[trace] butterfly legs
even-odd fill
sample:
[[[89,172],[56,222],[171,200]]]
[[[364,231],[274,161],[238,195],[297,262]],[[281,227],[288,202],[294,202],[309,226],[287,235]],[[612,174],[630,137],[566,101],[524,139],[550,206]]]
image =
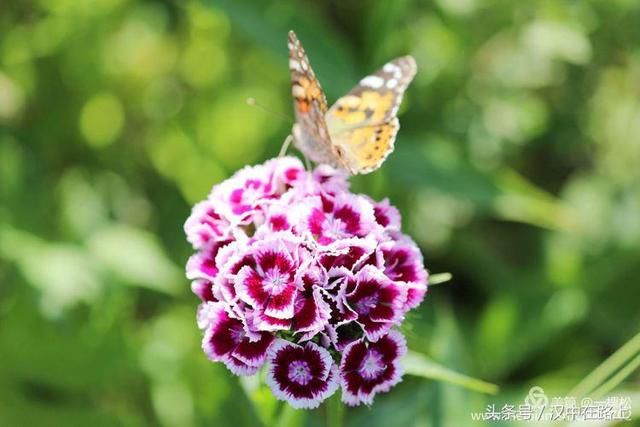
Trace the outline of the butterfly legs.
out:
[[[283,157],[286,153],[293,139],[293,135],[289,134],[283,143],[283,144],[280,150],[278,157]]]
[[[278,156],[280,158],[284,156],[287,152],[293,140],[293,136],[291,134],[287,136],[287,137],[283,143]],[[309,158],[303,153],[302,152],[303,156],[306,170],[311,171],[312,171],[313,167]]]
[[[304,159],[305,163],[305,167],[307,171],[312,172],[313,168],[313,167],[310,160],[307,156],[303,154]]]

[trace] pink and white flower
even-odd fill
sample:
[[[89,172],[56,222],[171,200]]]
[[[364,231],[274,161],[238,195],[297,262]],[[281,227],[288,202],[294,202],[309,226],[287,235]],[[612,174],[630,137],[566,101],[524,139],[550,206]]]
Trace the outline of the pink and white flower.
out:
[[[193,292],[200,300],[196,318],[203,335],[202,348],[210,360],[224,363],[235,375],[253,375],[269,360],[267,382],[276,396],[297,408],[315,408],[342,384],[343,401],[350,405],[371,404],[374,394],[386,391],[401,379],[399,359],[406,350],[404,338],[392,329],[401,324],[405,313],[422,302],[427,288],[427,275],[419,249],[410,238],[400,232],[400,213],[386,199],[378,203],[367,196],[350,193],[346,174],[322,164],[312,172],[306,172],[298,158],[284,157],[271,160],[262,165],[242,169],[229,179],[213,188],[207,200],[196,204],[185,224],[185,232],[195,251],[187,262],[186,271]]]
[[[306,252],[299,248],[297,239],[290,233],[283,233],[272,238],[256,242],[251,249],[252,264],[243,267],[239,270],[235,280],[235,287],[239,298],[267,316],[279,319],[289,319],[293,317],[295,309],[295,300],[302,285],[295,280],[297,268],[304,262],[300,259]]]
[[[403,336],[397,331],[393,331],[373,343],[363,340],[356,341],[345,348],[340,365],[340,379],[342,387],[342,401],[350,406],[354,406],[363,403],[368,405],[372,404],[374,396],[379,393],[388,391],[400,381],[403,372],[399,362],[401,357],[406,354],[406,342]]]
[[[303,219],[302,228],[310,232],[320,244],[327,245],[339,239],[355,237],[366,237],[373,231],[376,224],[372,205],[363,197],[344,193],[339,195],[332,201],[319,197],[309,200],[308,214]]]
[[[269,352],[269,367],[266,380],[267,384],[278,399],[286,401],[294,408],[303,409],[312,409],[318,407],[322,402],[336,391],[339,385],[337,368],[327,350],[311,342],[307,342],[304,346],[280,339],[273,344]]]

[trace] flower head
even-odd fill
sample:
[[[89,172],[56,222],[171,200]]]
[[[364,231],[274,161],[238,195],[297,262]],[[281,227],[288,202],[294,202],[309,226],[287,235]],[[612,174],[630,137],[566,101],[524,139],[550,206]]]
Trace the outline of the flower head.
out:
[[[325,349],[309,341],[303,346],[279,339],[270,349],[270,358],[271,362],[266,381],[278,399],[287,401],[295,408],[313,409],[319,406],[322,401],[334,393],[338,387],[338,372],[329,352]]]
[[[398,331],[393,331],[373,343],[363,340],[356,341],[345,348],[340,366],[340,379],[343,391],[342,399],[347,405],[354,406],[362,403],[371,404],[375,395],[378,393],[387,391],[401,380],[402,369],[399,363],[400,358],[406,353],[406,343],[404,338]]]
[[[399,361],[406,348],[402,335],[394,329],[403,321],[405,313],[422,302],[427,289],[427,275],[419,249],[411,239],[400,231],[400,213],[386,199],[378,203],[366,196],[351,193],[345,175],[326,165],[319,166],[312,172],[306,172],[300,161],[292,157],[284,157],[253,167],[247,167],[213,188],[207,200],[196,204],[185,224],[185,232],[195,251],[187,263],[186,272],[201,303],[197,313],[197,324],[203,331],[203,350],[210,360],[224,363],[235,375],[251,375],[267,365],[267,383],[275,395],[297,408],[315,408],[341,386],[343,401],[350,405],[371,404],[375,395],[388,390],[400,380],[402,370]]]

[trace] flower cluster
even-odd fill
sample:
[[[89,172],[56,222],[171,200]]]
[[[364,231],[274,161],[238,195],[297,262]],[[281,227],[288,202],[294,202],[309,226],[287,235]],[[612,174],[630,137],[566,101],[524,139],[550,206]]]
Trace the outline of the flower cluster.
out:
[[[341,387],[343,402],[349,405],[371,404],[376,393],[387,391],[401,380],[402,371],[399,360],[406,351],[405,338],[392,328],[401,323],[406,312],[421,303],[427,288],[427,275],[420,252],[414,242],[400,231],[400,214],[388,201],[376,202],[367,197],[349,192],[346,175],[325,165],[307,173],[299,159],[284,157],[240,170],[233,177],[214,187],[207,200],[196,204],[185,225],[186,236],[197,252],[188,261],[186,269],[193,291],[201,300],[197,316],[197,324],[204,332],[202,348],[210,360],[222,362],[236,375],[252,375],[267,363],[267,382],[275,396],[297,408],[314,408]]]

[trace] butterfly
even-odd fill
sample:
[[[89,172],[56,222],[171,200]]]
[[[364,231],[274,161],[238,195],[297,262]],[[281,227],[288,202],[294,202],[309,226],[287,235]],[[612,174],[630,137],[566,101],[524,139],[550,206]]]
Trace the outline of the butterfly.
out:
[[[363,79],[349,92],[329,108],[323,91],[310,64],[304,49],[292,30],[288,38],[289,59],[296,120],[292,131],[294,144],[309,159],[317,163],[326,163],[353,174],[366,174],[379,168],[389,154],[393,151],[396,135],[399,129],[399,122],[396,115],[405,91],[417,72],[416,62],[412,56],[399,57],[387,63],[379,70]]]

